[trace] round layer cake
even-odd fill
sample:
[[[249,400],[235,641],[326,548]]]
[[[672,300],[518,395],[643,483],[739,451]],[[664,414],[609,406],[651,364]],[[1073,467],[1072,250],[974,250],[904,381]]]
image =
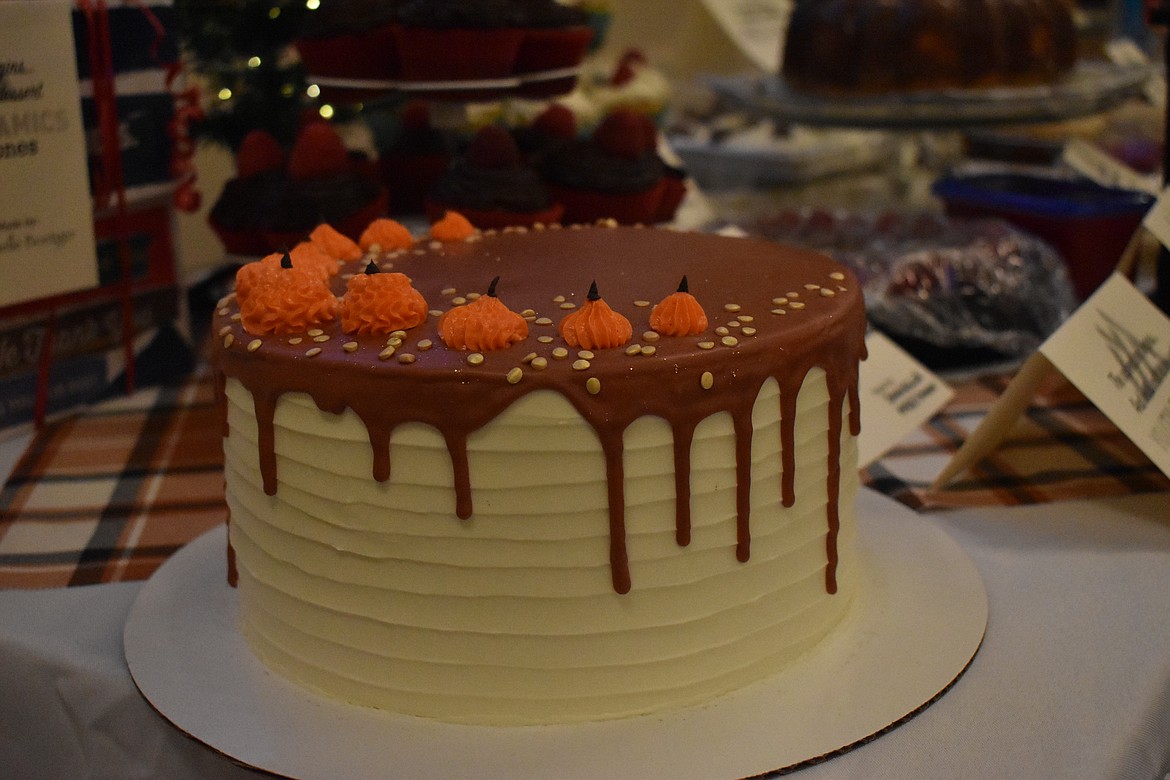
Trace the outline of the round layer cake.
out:
[[[796,90],[814,93],[843,94],[879,94],[888,92],[1032,85],[1052,82],[1070,71],[1077,58],[1077,34],[1068,2],[1061,0],[798,0],[793,10],[784,43],[781,76]]]
[[[591,226],[510,231],[369,254],[324,281],[341,301],[341,315],[295,332],[260,333],[242,286],[218,308],[215,357],[226,397],[226,486],[242,631],[255,654],[269,667],[311,689],[358,704],[448,721],[487,724],[538,724],[614,718],[697,704],[775,673],[814,648],[847,614],[859,581],[855,541],[857,379],[866,323],[860,287],[849,271],[817,253],[755,240],[631,227]],[[358,276],[404,274],[419,324],[385,333],[358,333],[344,309]],[[501,341],[497,325],[472,326],[477,310],[492,307],[511,326]],[[452,342],[452,320],[465,337],[496,339],[490,350]],[[296,261],[295,249],[263,282],[278,284]]]

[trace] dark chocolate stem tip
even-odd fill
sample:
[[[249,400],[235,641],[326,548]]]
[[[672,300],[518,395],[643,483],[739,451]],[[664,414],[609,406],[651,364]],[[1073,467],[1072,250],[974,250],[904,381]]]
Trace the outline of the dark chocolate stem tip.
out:
[[[496,288],[500,278],[499,276],[495,276],[490,283],[487,290],[487,295],[491,297],[496,297]]]
[[[689,292],[689,288],[687,276],[683,275],[681,279],[678,287],[677,292],[685,293]]]
[[[364,274],[371,275],[376,274],[381,272],[380,268],[374,260],[370,260],[364,270]]]
[[[588,294],[588,300],[592,301],[596,301],[600,299],[600,295],[597,288],[597,284],[595,279],[591,284]]]
[[[293,266],[291,255],[287,250],[283,255],[280,264],[281,268],[288,269],[292,268]]]

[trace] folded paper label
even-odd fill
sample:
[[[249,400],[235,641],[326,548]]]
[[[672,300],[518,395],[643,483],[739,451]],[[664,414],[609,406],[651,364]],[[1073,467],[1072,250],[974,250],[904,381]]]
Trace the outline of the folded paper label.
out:
[[[1122,275],[1114,273],[1041,347],[1041,353],[1166,474],[1170,476],[1170,382],[1166,381],[1170,368],[1170,320]]]
[[[860,366],[859,393],[864,414],[862,430],[858,443],[859,465],[864,467],[874,462],[930,418],[954,396],[954,390],[933,373],[880,332],[870,331],[866,339],[868,356]]]

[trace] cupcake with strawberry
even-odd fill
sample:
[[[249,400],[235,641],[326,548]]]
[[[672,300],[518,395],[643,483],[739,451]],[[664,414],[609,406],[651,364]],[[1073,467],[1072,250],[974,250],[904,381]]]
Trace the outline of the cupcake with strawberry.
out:
[[[589,139],[566,144],[547,156],[541,166],[541,172],[553,198],[564,206],[563,221],[589,223],[604,219],[613,219],[622,224],[654,223],[668,220],[674,215],[669,202],[664,199],[675,177],[657,154],[657,129],[647,116],[631,109],[619,108],[604,118]]]
[[[294,44],[307,71],[314,76],[356,79],[390,79],[398,76],[399,70],[393,30],[397,3],[393,0],[329,0],[309,7],[301,32]]]
[[[364,158],[350,154],[333,126],[323,121],[310,123],[302,129],[290,153],[282,185],[270,199],[261,226],[263,236],[274,250],[294,245],[322,223],[327,223],[347,237],[357,240],[369,222],[388,213],[388,192],[371,174]]]
[[[485,229],[559,222],[563,209],[549,194],[537,171],[525,163],[510,132],[498,125],[488,125],[478,131],[465,152],[432,187],[427,197],[427,213],[432,222],[448,211],[457,211],[467,218],[476,228]]]

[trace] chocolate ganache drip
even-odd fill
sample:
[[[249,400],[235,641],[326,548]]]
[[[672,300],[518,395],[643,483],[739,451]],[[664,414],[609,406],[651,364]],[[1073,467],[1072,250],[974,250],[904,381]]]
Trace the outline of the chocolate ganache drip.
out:
[[[677,544],[684,546],[691,540],[690,455],[695,427],[713,414],[728,413],[734,429],[737,521],[735,556],[745,562],[751,556],[751,490],[752,410],[763,384],[772,379],[779,385],[782,504],[795,502],[795,425],[798,393],[813,368],[824,370],[828,392],[827,518],[825,588],[836,593],[836,579],[842,415],[847,402],[850,434],[859,433],[858,362],[865,357],[865,315],[858,281],[847,271],[820,254],[759,241],[639,228],[588,227],[483,236],[474,241],[437,244],[392,258],[394,270],[408,275],[432,308],[432,317],[406,334],[401,350],[417,345],[410,362],[382,359],[385,337],[346,336],[336,322],[322,327],[332,348],[307,357],[305,346],[270,336],[256,349],[245,348],[253,339],[232,317],[234,302],[222,306],[215,325],[225,336],[214,357],[220,372],[239,381],[254,397],[264,491],[278,491],[273,422],[278,399],[285,393],[307,393],[321,410],[335,415],[349,408],[365,423],[373,453],[373,478],[384,482],[391,477],[390,438],[402,423],[424,423],[440,431],[453,463],[457,517],[467,520],[474,512],[467,439],[528,392],[549,388],[564,396],[596,433],[605,459],[609,510],[610,563],[614,590],[625,594],[632,586],[626,539],[623,432],[644,415],[662,417],[673,432]],[[509,280],[508,306],[525,312],[532,329],[525,341],[469,360],[469,352],[445,348],[436,333],[437,311],[457,304],[453,297],[497,275]],[[601,280],[609,304],[634,324],[632,345],[557,359],[564,340],[538,341],[539,336],[556,336],[555,324],[595,280]],[[709,329],[695,336],[647,338],[649,303],[676,289],[684,272],[689,289],[712,317]]]

